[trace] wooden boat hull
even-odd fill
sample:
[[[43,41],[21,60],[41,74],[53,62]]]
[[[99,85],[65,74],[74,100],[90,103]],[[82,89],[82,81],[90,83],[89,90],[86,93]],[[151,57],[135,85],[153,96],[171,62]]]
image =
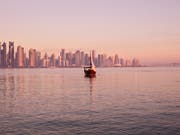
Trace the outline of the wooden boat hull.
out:
[[[96,75],[96,71],[90,69],[88,70],[84,70],[85,76],[88,77],[94,77]]]

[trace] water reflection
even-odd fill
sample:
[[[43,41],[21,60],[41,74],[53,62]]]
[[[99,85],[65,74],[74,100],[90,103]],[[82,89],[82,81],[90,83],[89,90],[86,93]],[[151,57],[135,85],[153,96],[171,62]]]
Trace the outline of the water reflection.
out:
[[[90,95],[92,95],[93,89],[93,87],[94,83],[93,83],[96,77],[96,75],[92,75],[90,76],[85,76],[85,78],[89,79],[89,87]]]
[[[5,98],[6,97],[12,98],[16,95],[14,95],[15,93],[14,89],[15,91],[15,80],[14,76],[6,73],[5,75],[4,73],[4,75],[0,77],[0,83],[1,81],[0,86],[0,91],[2,91],[3,95],[1,95]]]
[[[155,134],[168,133],[173,135],[179,132],[180,123],[177,123],[179,119],[180,101],[180,83],[175,82],[180,80],[180,72],[175,70],[170,69],[166,71],[145,72],[141,72],[139,68],[135,69],[112,68],[100,69],[97,77],[84,77],[81,69],[36,69],[1,70],[0,75],[0,134],[43,134],[67,134],[71,133],[78,134],[102,134],[106,131],[109,134],[147,134],[153,132]],[[158,133],[154,130],[160,131]]]

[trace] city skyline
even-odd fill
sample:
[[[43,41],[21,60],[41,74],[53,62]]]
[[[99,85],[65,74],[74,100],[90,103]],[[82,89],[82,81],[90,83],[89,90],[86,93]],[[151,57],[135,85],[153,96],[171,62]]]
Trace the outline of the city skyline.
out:
[[[0,10],[1,9],[0,15],[1,19],[0,31],[1,42],[2,40],[6,41],[13,40],[17,45],[21,45],[28,49],[35,48],[42,52],[54,52],[60,48],[89,50],[93,48],[99,52],[105,52],[109,55],[112,55],[116,53],[128,59],[136,56],[144,64],[155,64],[180,62],[180,57],[179,53],[180,49],[180,30],[179,26],[180,22],[180,1],[176,0],[148,0],[145,2],[142,0],[89,0],[85,1],[81,0],[74,1],[70,0],[65,1],[61,0],[39,0],[37,1],[33,0],[29,1],[19,0],[1,0]]]
[[[8,45],[6,42],[0,43],[0,68],[39,68],[60,67],[81,67],[89,65],[90,61],[90,53],[87,52],[82,50],[70,51],[68,51],[64,49],[59,50],[58,54],[52,53],[47,53],[47,52],[44,54],[36,49],[30,48],[27,53],[25,48],[19,45],[20,46],[15,47],[15,43],[11,41],[10,40]],[[95,49],[91,50],[92,56],[94,63],[97,67],[138,67],[142,66],[137,58],[129,59],[125,59],[121,57],[120,58],[118,54],[114,54],[114,56],[109,56],[105,53],[97,53]]]

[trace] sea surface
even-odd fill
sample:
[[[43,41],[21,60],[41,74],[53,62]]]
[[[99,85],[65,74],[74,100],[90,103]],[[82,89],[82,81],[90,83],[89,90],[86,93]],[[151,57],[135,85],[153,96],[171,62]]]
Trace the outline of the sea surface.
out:
[[[77,68],[27,69],[0,69],[0,135],[72,135],[76,134],[89,135],[168,135],[180,135],[180,68],[165,67],[161,68],[155,67],[142,67],[138,68],[97,68],[97,74],[95,78],[88,78],[84,77],[83,68]]]

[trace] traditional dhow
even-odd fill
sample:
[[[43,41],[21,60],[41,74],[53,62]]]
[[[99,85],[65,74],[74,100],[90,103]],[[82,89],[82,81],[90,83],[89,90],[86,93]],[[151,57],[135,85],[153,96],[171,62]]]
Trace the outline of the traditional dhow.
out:
[[[84,72],[86,77],[92,77],[96,76],[96,72],[95,65],[94,65],[91,53],[90,54],[90,65],[89,66],[85,66],[84,68]]]

